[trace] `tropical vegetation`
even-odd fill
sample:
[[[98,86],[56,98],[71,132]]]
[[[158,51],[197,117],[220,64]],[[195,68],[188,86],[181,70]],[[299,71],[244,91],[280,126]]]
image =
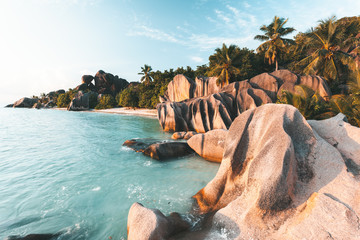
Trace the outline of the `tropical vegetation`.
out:
[[[216,48],[213,54],[209,56],[209,62],[194,69],[188,66],[161,71],[154,71],[150,65],[145,64],[140,70],[140,83],[132,83],[125,89],[115,96],[104,95],[99,99],[92,96],[90,107],[102,108],[118,106],[137,108],[155,108],[159,101],[159,97],[165,94],[168,83],[178,74],[183,74],[192,79],[198,76],[218,76],[218,85],[223,86],[232,82],[244,80],[264,72],[270,72],[279,69],[288,69],[298,74],[304,74],[319,75],[327,81],[333,94],[332,98],[325,101],[318,93],[304,86],[296,86],[294,92],[283,92],[276,102],[294,105],[308,119],[321,119],[333,116],[340,112],[346,115],[350,123],[360,126],[360,75],[359,71],[360,55],[360,17],[347,17],[338,20],[334,17],[319,21],[318,25],[305,32],[299,32],[291,39],[283,37],[294,32],[295,28],[286,26],[288,19],[275,16],[271,23],[260,27],[264,35],[256,35],[254,39],[265,41],[258,46],[257,51],[233,45],[223,44],[221,48]],[[59,107],[67,107],[75,94],[76,90],[70,90],[61,94],[57,93],[50,98]],[[49,96],[42,94],[38,99],[43,103],[49,102]]]
[[[262,41],[266,41],[260,45],[257,49],[258,52],[263,52],[265,57],[268,61],[269,65],[276,64],[275,70],[278,70],[278,58],[282,52],[288,53],[289,49],[289,46],[295,43],[292,39],[283,38],[283,36],[287,35],[295,31],[295,29],[291,27],[284,27],[288,20],[289,19],[280,18],[275,16],[273,20],[269,25],[264,25],[259,29],[265,33],[262,35],[255,35],[254,39]]]

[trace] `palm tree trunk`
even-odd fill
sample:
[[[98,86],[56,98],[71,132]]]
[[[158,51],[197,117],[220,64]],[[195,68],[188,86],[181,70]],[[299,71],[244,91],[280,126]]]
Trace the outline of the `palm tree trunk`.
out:
[[[278,69],[278,61],[276,59],[276,67],[275,71],[279,70]]]

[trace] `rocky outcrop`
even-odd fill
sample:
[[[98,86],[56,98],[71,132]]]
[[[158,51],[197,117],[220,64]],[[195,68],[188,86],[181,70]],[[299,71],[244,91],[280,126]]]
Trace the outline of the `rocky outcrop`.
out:
[[[89,98],[91,93],[90,92],[86,93],[84,93],[81,91],[79,91],[72,100],[68,108],[68,110],[73,111],[79,111],[88,110],[89,108]]]
[[[328,127],[335,123],[331,123],[313,122],[310,126],[294,106],[268,104],[245,112],[234,121],[229,130],[225,145],[224,157],[218,172],[214,179],[204,188],[194,196],[202,212],[216,211],[212,221],[214,228],[219,227],[231,232],[231,239],[325,239],[330,236],[335,239],[356,239],[360,234],[359,222],[360,210],[360,203],[357,199],[360,195],[360,182],[349,170],[339,148],[344,152],[350,151],[343,146],[338,147],[330,144],[321,137]],[[356,128],[352,129],[352,135],[347,134],[345,128],[340,126],[338,129],[345,138],[353,143],[351,147],[355,148],[354,153],[360,150],[360,144],[354,136],[359,136],[360,130]],[[337,124],[348,125],[338,119],[332,119]]]
[[[195,80],[195,88],[194,97],[200,97],[207,96],[211,94],[217,93],[220,91],[220,87],[216,84],[217,78],[218,77],[196,77]]]
[[[13,106],[15,108],[32,108],[38,101],[38,99],[23,97],[25,98],[22,98],[14,103]]]
[[[139,203],[134,203],[129,210],[127,227],[128,239],[131,240],[157,240],[166,239],[170,236],[182,231],[190,227],[186,221],[182,220],[180,215],[176,213],[171,214],[167,217],[160,212],[159,210],[155,209],[149,209],[145,207]]]
[[[205,159],[213,162],[217,162],[220,163],[222,159],[225,145],[225,141],[227,134],[228,131],[223,129],[215,129],[217,130],[212,130],[207,132],[204,134],[198,134],[190,138],[187,142],[190,147],[198,154]]]
[[[255,88],[264,90],[270,98],[274,101],[276,100],[277,93],[279,88],[279,85],[277,80],[275,77],[268,73],[264,73],[251,78],[249,82],[250,82],[251,86]]]
[[[199,134],[194,131],[190,131],[188,132],[175,132],[172,136],[171,138],[174,139],[182,139],[187,140],[194,136],[194,135]]]
[[[149,156],[154,159],[161,160],[166,160],[166,159],[182,157],[193,153],[193,151],[186,142],[163,142],[161,143],[157,143],[153,144],[146,148],[143,152],[145,155]]]
[[[359,128],[353,126],[346,122],[347,121],[346,116],[340,113],[338,115],[332,118],[320,121],[312,120],[308,120],[308,122],[313,129],[325,140],[339,151],[344,160],[347,167],[348,171],[354,174],[354,176],[358,176],[360,173],[360,132]]]
[[[327,100],[331,97],[331,92],[326,82],[323,78],[319,76],[314,76],[308,75],[306,76],[302,76],[301,75],[299,84],[302,85],[304,85],[312,89],[316,92],[318,92],[320,96]]]
[[[194,153],[194,151],[190,148],[186,142],[181,141],[175,141],[169,140],[167,141],[148,138],[142,139],[134,139],[128,140],[123,143],[123,146],[127,146],[137,152],[141,152],[146,155],[154,159],[160,160],[164,160],[172,158],[176,158],[181,157]]]
[[[182,75],[177,75],[169,85],[168,89],[165,95],[160,97],[161,103],[157,106],[159,122],[165,131],[194,131],[202,133],[214,129],[227,129],[235,118],[244,111],[255,108],[264,104],[276,102],[277,96],[281,94],[283,90],[295,92],[295,85],[302,84],[307,86],[318,92],[325,100],[331,93],[326,83],[321,77],[315,76],[299,76],[288,70],[279,70],[271,73],[264,73],[247,80],[232,83],[220,89],[216,86],[216,78],[196,78],[195,82]]]
[[[272,102],[265,92],[259,89],[245,88],[251,84],[241,83],[233,83],[226,88],[226,91],[210,95],[206,97],[192,99],[180,102],[166,102],[158,105],[157,108],[159,121],[165,132],[166,131],[194,131],[202,133],[215,129],[228,129],[230,126],[233,120],[239,113],[263,104]]]
[[[212,213],[209,219],[209,226],[197,232],[187,231],[175,236],[167,233],[160,237],[178,239],[203,239],[210,236],[220,236],[227,239],[299,239],[358,239],[360,235],[360,169],[360,128],[354,127],[347,123],[344,115],[340,114],[330,119],[319,121],[306,121],[297,109],[290,105],[274,104],[267,104],[257,108],[245,111],[234,120],[226,136],[222,161],[216,176],[193,197],[201,214]],[[205,142],[206,135],[211,136],[213,131],[203,134],[199,134],[191,138],[189,142],[198,138],[205,138],[195,142],[200,145],[203,140],[205,148],[210,143],[209,149],[215,148],[216,140]],[[139,232],[150,228],[141,229],[146,224],[133,222]],[[155,227],[151,232],[157,232]]]
[[[112,73],[107,73],[101,70],[99,70],[96,74],[94,78],[95,82],[95,91],[100,94],[111,94],[114,96],[121,91],[126,88],[129,84],[125,79],[120,78],[116,75],[115,77]]]
[[[194,97],[195,84],[194,81],[181,74],[177,74],[174,78],[168,85],[168,86],[167,90],[165,94],[167,100],[174,102],[174,101],[177,102],[192,98]]]

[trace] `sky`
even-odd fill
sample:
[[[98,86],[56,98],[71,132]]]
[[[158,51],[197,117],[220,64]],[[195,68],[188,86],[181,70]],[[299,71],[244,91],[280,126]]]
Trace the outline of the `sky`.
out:
[[[316,25],[319,20],[328,18],[334,15],[338,18],[346,16],[360,16],[360,0],[304,0],[300,1],[290,0],[245,0],[91,0],[0,0],[0,103],[12,103],[22,97],[47,93],[54,90],[74,88],[81,83],[81,76],[85,74],[94,75],[100,69],[131,81],[139,81],[140,77],[138,73],[144,64],[152,65],[153,70],[163,70],[173,68],[190,66],[194,68],[199,65],[208,64],[208,58],[221,43],[233,44],[255,50],[260,43],[252,38],[259,33],[260,26],[269,24],[275,15],[289,19],[286,26],[293,27],[297,30],[291,37],[299,32],[303,32]]]

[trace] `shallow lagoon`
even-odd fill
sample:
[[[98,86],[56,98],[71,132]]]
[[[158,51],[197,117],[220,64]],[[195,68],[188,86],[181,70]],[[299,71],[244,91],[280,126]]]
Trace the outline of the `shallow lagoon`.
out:
[[[58,239],[109,239],[126,239],[126,225],[128,211],[132,203],[139,202],[150,208],[158,208],[166,214],[172,211],[186,213],[191,210],[192,196],[214,177],[219,165],[208,162],[195,155],[183,158],[162,162],[150,159],[121,145],[125,140],[133,138],[152,138],[168,139],[171,135],[162,131],[156,119],[134,116],[48,110],[18,109],[0,109],[0,239],[10,235],[26,235],[32,233],[62,233]]]

